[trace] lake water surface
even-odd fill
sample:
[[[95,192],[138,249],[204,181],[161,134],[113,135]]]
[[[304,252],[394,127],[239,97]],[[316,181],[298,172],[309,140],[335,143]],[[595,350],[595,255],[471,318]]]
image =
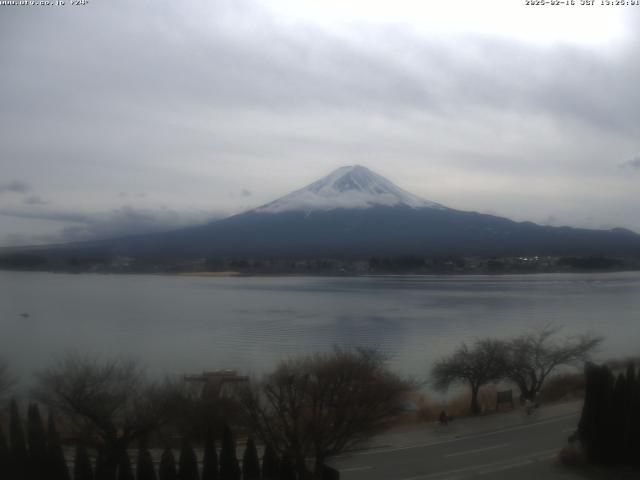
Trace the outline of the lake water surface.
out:
[[[333,345],[377,346],[392,356],[392,366],[401,373],[424,379],[433,360],[450,352],[458,343],[485,336],[507,337],[547,323],[564,326],[565,334],[598,333],[607,337],[599,355],[603,358],[640,354],[640,273],[479,276],[365,277],[348,278],[302,277],[252,277],[208,278],[183,276],[63,274],[19,272],[0,272],[0,355],[10,362],[13,371],[27,381],[33,371],[47,366],[55,356],[71,349],[109,354],[123,354],[141,359],[152,372],[191,373],[220,368],[230,368],[255,374],[269,371],[279,360],[291,356],[329,349]]]

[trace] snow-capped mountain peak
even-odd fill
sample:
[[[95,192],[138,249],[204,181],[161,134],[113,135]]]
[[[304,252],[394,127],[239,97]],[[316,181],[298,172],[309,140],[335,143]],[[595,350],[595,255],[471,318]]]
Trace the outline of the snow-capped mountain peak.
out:
[[[422,199],[400,188],[387,179],[360,165],[352,165],[339,168],[323,178],[303,188],[256,209],[255,211],[265,213],[278,213],[288,211],[325,211],[337,209],[362,209],[378,205],[387,206],[398,206],[402,205],[414,208],[430,208],[445,209],[442,205]]]

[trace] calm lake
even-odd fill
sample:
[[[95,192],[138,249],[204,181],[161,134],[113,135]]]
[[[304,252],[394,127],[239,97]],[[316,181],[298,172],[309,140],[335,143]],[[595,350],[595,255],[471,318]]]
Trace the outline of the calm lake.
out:
[[[109,354],[122,354],[139,358],[154,373],[195,373],[205,370],[227,368],[257,374],[270,370],[281,358],[328,349],[333,345],[377,346],[392,356],[392,366],[398,371],[424,380],[433,359],[448,353],[461,342],[484,336],[507,337],[547,323],[563,326],[565,334],[598,333],[607,337],[598,356],[604,358],[640,354],[640,273],[515,275],[507,276],[449,276],[326,278],[322,277],[228,278],[146,275],[109,275],[0,272],[0,355],[9,361],[13,370],[26,384],[33,371],[47,366],[56,355],[72,349]]]

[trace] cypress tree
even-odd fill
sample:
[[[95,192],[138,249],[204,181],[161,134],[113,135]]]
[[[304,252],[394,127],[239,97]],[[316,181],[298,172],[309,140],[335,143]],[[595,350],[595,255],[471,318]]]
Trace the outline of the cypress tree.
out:
[[[635,391],[632,400],[633,403],[634,421],[633,425],[634,439],[636,439],[636,446],[633,457],[634,459],[633,465],[640,466],[640,449],[637,444],[637,439],[640,438],[640,369],[636,374]]]
[[[587,458],[592,462],[595,458],[595,451],[593,445],[593,440],[597,433],[597,422],[596,422],[598,407],[598,391],[599,367],[589,362],[585,366],[584,370],[585,380],[585,397],[581,415],[578,426],[578,431],[581,443],[585,451]]]
[[[181,449],[179,460],[178,480],[199,480],[198,464],[197,457],[193,448],[187,440],[184,440]]]
[[[266,444],[262,460],[262,473],[263,479],[268,480],[277,480],[279,476],[279,464],[277,456],[273,448],[270,444]]]
[[[10,458],[9,447],[3,431],[0,424],[0,478],[4,478],[5,474],[8,477],[10,474]]]
[[[35,480],[44,479],[47,472],[47,444],[45,431],[37,404],[30,404],[28,408],[27,425],[28,450],[29,468],[29,477]]]
[[[625,375],[619,374],[616,380],[611,399],[610,424],[611,433],[610,444],[608,449],[609,453],[608,461],[613,464],[618,464],[623,463],[625,459],[626,441],[626,431],[628,419],[626,418],[627,402],[627,387]]]
[[[615,438],[617,435],[614,425],[618,423],[613,420],[616,413],[613,412],[615,377],[607,365],[602,367],[602,378],[601,382],[602,396],[601,409],[599,417],[599,422],[601,435],[598,444],[602,454],[601,463],[614,464],[616,455],[615,448],[618,443]]]
[[[147,448],[145,443],[141,441],[139,448],[137,464],[136,471],[136,476],[137,480],[157,480],[157,478],[152,459],[151,454]]]
[[[175,459],[172,450],[168,448],[163,451],[160,462],[158,476],[160,480],[177,480],[178,478],[175,462]]]
[[[223,435],[220,456],[220,480],[240,480],[241,476],[240,469],[237,458],[235,441],[232,433],[229,427],[225,424],[223,431]]]
[[[578,429],[580,439],[589,460],[596,463],[610,463],[612,456],[612,438],[615,433],[611,426],[611,411],[613,392],[614,378],[607,366],[600,367],[590,363],[585,366],[586,383],[585,388],[585,398]]]
[[[640,449],[638,441],[640,437],[640,372],[636,372],[635,366],[632,363],[627,370],[627,387],[629,394],[629,416],[628,435],[629,435],[627,447],[626,456],[628,463],[636,467],[640,467]]]
[[[205,440],[202,475],[202,480],[219,480],[218,469],[218,458],[212,433],[208,433]]]
[[[627,368],[626,372],[626,376],[627,384],[630,385],[635,386],[635,383],[637,379],[636,376],[635,365],[632,363],[630,363]]]
[[[10,405],[10,465],[10,473],[9,478],[22,479],[26,477],[28,460],[26,444],[22,422],[16,401],[13,399]]]
[[[114,480],[113,476],[112,471],[109,467],[106,461],[106,456],[103,448],[99,449],[95,464],[95,480]]]
[[[627,464],[633,465],[636,460],[637,455],[640,451],[636,453],[634,450],[636,447],[636,439],[640,438],[640,431],[636,427],[640,413],[637,409],[640,409],[640,403],[638,403],[637,391],[638,389],[636,373],[634,365],[630,364],[627,369],[626,374],[626,405],[625,416],[626,420],[625,433],[625,438],[624,459]]]
[[[132,468],[129,456],[126,449],[121,453],[118,465],[117,480],[135,480],[134,477]]]
[[[289,454],[285,452],[282,456],[280,464],[280,469],[279,480],[296,480],[296,477],[294,468],[293,463]]]
[[[70,480],[69,472],[64,455],[59,435],[57,431],[53,414],[50,411],[48,419],[48,433],[47,454],[48,472],[49,470],[48,480]]]
[[[243,456],[242,467],[242,480],[260,480],[260,466],[256,447],[253,439],[249,436]]]
[[[90,459],[88,455],[87,451],[82,444],[78,443],[75,450],[74,471],[74,480],[94,480],[93,470]]]

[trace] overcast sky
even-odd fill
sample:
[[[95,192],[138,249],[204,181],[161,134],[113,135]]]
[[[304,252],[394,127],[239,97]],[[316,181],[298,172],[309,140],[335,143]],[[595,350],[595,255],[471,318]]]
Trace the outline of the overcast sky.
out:
[[[0,6],[0,245],[80,239],[188,225],[261,205],[315,180],[338,167],[355,163],[365,165],[415,194],[454,208],[479,211],[546,224],[610,228],[618,225],[640,231],[640,61],[640,7],[599,6],[527,7],[523,1],[455,1],[298,0],[146,1],[92,0],[83,6]]]

